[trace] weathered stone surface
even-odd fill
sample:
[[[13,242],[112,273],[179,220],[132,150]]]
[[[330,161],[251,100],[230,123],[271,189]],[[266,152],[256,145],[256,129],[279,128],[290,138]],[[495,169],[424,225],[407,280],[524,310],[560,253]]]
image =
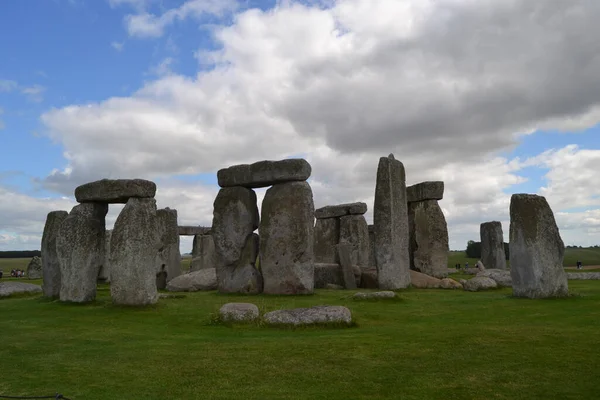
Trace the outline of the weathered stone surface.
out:
[[[11,281],[5,282],[0,282],[0,297],[7,297],[16,294],[22,294],[29,293],[27,294],[42,293],[42,288],[38,285],[28,283]]]
[[[369,256],[368,267],[371,268],[376,268],[375,248],[374,229],[374,225],[368,225],[369,245]]]
[[[255,232],[248,236],[242,252],[238,261],[231,265],[219,265],[217,269],[218,290],[222,293],[239,293],[254,294],[261,293],[263,289],[263,283],[262,274],[256,269],[255,265],[259,249],[259,237]]]
[[[473,278],[468,280],[463,283],[464,290],[474,292],[483,290],[494,289],[498,287],[496,281],[491,278],[482,276],[477,276]]]
[[[409,204],[408,213],[410,232],[410,246],[411,268],[422,273],[439,278],[447,277],[447,270],[449,247],[449,241],[447,225],[443,212],[438,204],[437,200],[427,200]]]
[[[486,269],[484,265],[481,261],[482,260],[478,260],[475,266],[475,268],[476,268],[480,271],[485,271]]]
[[[463,285],[453,279],[449,278],[442,278],[440,284],[440,288],[443,289],[463,289]]]
[[[103,282],[110,282],[110,242],[112,234],[112,230],[106,230],[105,235],[105,249],[101,267],[100,267],[98,275],[98,281]]]
[[[429,200],[439,200],[443,199],[444,189],[444,181],[427,181],[407,187],[407,202],[411,203]]]
[[[379,288],[393,290],[409,287],[410,283],[409,233],[406,195],[405,170],[403,164],[391,155],[380,158],[377,173],[374,206],[375,246],[375,254],[378,273]]]
[[[254,304],[248,303],[227,303],[222,306],[219,311],[220,317],[222,321],[229,322],[242,322],[253,321],[259,318],[259,311],[258,307]]]
[[[157,230],[159,239],[160,247],[158,251],[156,264],[156,272],[158,273],[164,270],[167,274],[166,279],[167,282],[181,274],[180,238],[179,238],[177,221],[178,217],[177,210],[167,208],[157,210],[156,214],[157,220]]]
[[[348,215],[364,215],[367,211],[367,207],[366,203],[362,202],[356,202],[354,203],[350,203],[335,205],[326,206],[315,210],[315,218],[320,219],[324,219],[340,217]]]
[[[317,219],[314,228],[314,246],[315,262],[322,263],[339,263],[336,246],[339,242],[340,236],[340,221],[336,218],[331,218],[327,219]]]
[[[377,276],[377,269],[374,267],[370,267],[372,268],[362,270],[361,273],[360,288],[369,289],[379,289],[379,284]]]
[[[309,308],[301,308],[285,310],[277,310],[264,314],[264,321],[272,325],[303,325],[329,323],[340,323],[351,324],[352,318],[350,310],[342,306],[317,306]]]
[[[291,182],[275,185],[267,190],[263,201],[261,220],[259,231],[260,240],[261,268],[264,280],[264,293],[271,294],[308,294],[313,293],[314,285],[314,210],[312,190],[307,182]]]
[[[188,236],[205,235],[210,234],[212,229],[211,227],[195,226],[178,226],[178,234],[181,236]]]
[[[212,235],[196,235],[194,237],[192,251],[191,271],[195,271],[210,268],[218,268],[218,260]]]
[[[126,203],[131,198],[154,198],[156,191],[156,184],[151,181],[140,179],[118,179],[116,180],[106,179],[96,181],[87,183],[76,188],[75,193],[76,200],[81,203],[93,202],[104,203]]]
[[[238,261],[246,243],[248,236],[258,227],[259,217],[257,205],[256,195],[253,190],[238,186],[225,188],[220,190],[214,202],[212,233],[216,252],[223,265],[232,265]]]
[[[569,280],[600,280],[600,272],[588,272],[586,273],[583,272],[579,273],[566,273],[568,281]]]
[[[242,164],[219,170],[217,173],[218,183],[220,187],[228,187],[241,186],[249,188],[258,188],[271,186],[275,184],[284,183],[294,181],[305,181],[311,176],[311,166],[305,159],[287,159],[279,161],[262,161],[251,164]]]
[[[412,286],[416,288],[422,288],[420,289],[431,288],[441,288],[441,280],[437,278],[412,270],[410,272]]]
[[[492,279],[497,283],[499,287],[512,287],[512,280],[510,272],[511,271],[499,269],[487,269],[479,273],[475,276],[481,276],[488,277]]]
[[[340,243],[344,242],[351,245],[350,252],[350,259],[351,263],[365,269],[370,267],[369,262],[370,247],[368,227],[365,217],[362,215],[352,215],[348,216],[340,217]]]
[[[113,303],[123,305],[141,305],[154,304],[158,300],[156,272],[156,255],[161,245],[158,231],[156,201],[152,199],[131,198],[120,213],[114,225],[111,241],[110,257],[111,267],[111,295]]]
[[[362,300],[363,299],[375,299],[394,298],[396,297],[396,293],[392,291],[381,291],[379,292],[372,292],[366,293],[362,292],[358,292],[353,295],[353,298],[356,299]]]
[[[564,250],[565,248],[555,221],[554,215],[545,198],[541,196],[524,194],[515,194],[511,196],[510,211],[510,262],[514,296],[532,298],[562,297],[568,295],[568,284],[566,275],[563,268]]]
[[[341,265],[336,263],[314,263],[314,277],[315,281],[314,286],[316,288],[327,288],[327,284],[337,285],[343,288],[345,287],[343,274]],[[357,266],[352,266],[352,271],[355,278],[356,285],[359,285],[361,280],[361,269]]]
[[[486,269],[507,269],[502,226],[501,222],[496,221],[482,223],[480,226],[481,254],[481,260]]]
[[[204,291],[217,290],[217,279],[216,270],[213,268],[208,268],[181,275],[168,282],[166,286],[166,290],[172,292],[185,292]]]
[[[343,283],[345,288],[351,290],[357,288],[356,278],[353,271],[352,256],[353,245],[345,242],[342,242],[337,245],[338,255],[340,262],[340,268],[342,272]]]
[[[105,237],[105,217],[108,211],[108,205],[97,203],[84,203],[74,207],[61,224],[56,237],[56,251],[60,266],[61,286],[59,297],[61,301],[78,302],[85,302],[95,300],[96,293],[97,276],[104,257]]]
[[[30,279],[41,279],[43,275],[42,270],[42,261],[40,257],[36,256],[34,256],[29,263],[27,269],[27,277]]]
[[[60,266],[56,246],[57,235],[61,224],[68,216],[68,211],[51,211],[47,216],[44,228],[41,244],[42,268],[43,281],[42,288],[45,297],[58,297],[60,293],[61,279]]]

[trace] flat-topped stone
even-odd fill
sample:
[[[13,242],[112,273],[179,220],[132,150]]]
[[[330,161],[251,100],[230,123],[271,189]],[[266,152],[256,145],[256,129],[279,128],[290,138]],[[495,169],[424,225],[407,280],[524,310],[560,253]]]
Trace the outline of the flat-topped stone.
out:
[[[302,308],[277,310],[265,314],[264,319],[267,324],[274,325],[307,325],[314,324],[341,323],[350,325],[352,321],[352,316],[350,310],[343,306],[315,306],[310,308]]]
[[[367,213],[367,207],[366,203],[362,202],[357,202],[353,203],[325,206],[315,210],[315,218],[319,219],[334,218],[349,215],[361,215]]]
[[[92,202],[105,203],[127,203],[129,198],[154,198],[156,191],[156,184],[151,181],[140,179],[118,179],[116,180],[106,179],[96,181],[87,183],[76,188],[75,193],[76,200],[80,203]]]
[[[244,164],[232,166],[228,168],[222,169],[217,172],[218,184],[222,187],[242,186],[249,188],[258,188],[271,186],[278,183],[283,183],[293,181],[305,181],[310,177],[312,169],[309,163],[303,159],[288,159],[277,161],[262,161],[251,164]]]
[[[426,181],[410,186],[406,188],[407,196],[407,203],[429,200],[439,200],[443,199],[444,187],[444,181]]]
[[[206,235],[211,233],[211,231],[212,227],[194,226],[178,226],[178,234],[181,236],[187,236]]]

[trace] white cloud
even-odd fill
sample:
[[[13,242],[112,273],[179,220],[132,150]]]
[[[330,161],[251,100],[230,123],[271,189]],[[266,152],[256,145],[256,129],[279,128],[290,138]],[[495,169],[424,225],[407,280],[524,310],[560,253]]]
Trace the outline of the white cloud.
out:
[[[115,41],[111,42],[111,47],[113,47],[116,51],[120,52],[123,51],[124,47],[124,42],[118,42]]]
[[[165,57],[161,62],[154,66],[149,69],[148,74],[155,75],[160,77],[169,75],[173,75],[173,71],[171,70],[171,66],[175,63],[175,59],[171,57]]]
[[[5,92],[11,92],[11,91],[16,89],[18,86],[17,82],[10,80],[0,79],[0,93]]]
[[[43,101],[43,95],[46,90],[46,88],[45,87],[38,84],[37,84],[27,87],[23,87],[20,92],[25,95],[30,101],[38,103]]]

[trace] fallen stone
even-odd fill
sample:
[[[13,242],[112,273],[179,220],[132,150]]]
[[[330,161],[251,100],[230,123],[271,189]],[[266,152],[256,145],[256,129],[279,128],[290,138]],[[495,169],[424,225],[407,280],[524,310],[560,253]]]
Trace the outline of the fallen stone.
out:
[[[41,286],[28,283],[11,281],[5,282],[0,282],[0,297],[8,297],[12,295],[19,294],[33,294],[42,292],[42,288]]]
[[[352,290],[357,288],[356,278],[353,271],[352,256],[352,252],[353,246],[348,243],[342,242],[337,245],[339,259],[340,261],[340,268],[342,272],[343,283],[345,288]]]
[[[264,316],[265,322],[272,325],[305,325],[331,323],[340,323],[351,324],[352,318],[350,310],[342,306],[316,306],[309,308],[301,308],[285,310],[278,310],[267,313]]]
[[[150,181],[141,179],[119,179],[115,180],[107,179],[97,180],[80,186],[75,189],[75,198],[80,203],[94,202],[103,203],[126,203],[131,198],[154,198],[156,191],[156,184]]]
[[[438,204],[437,200],[426,200],[408,204],[408,215],[410,234],[410,246],[411,268],[412,269],[431,276],[439,278],[447,277],[447,271],[449,247],[449,240],[447,224],[442,210]]]
[[[51,211],[47,216],[44,228],[41,244],[42,271],[43,279],[42,289],[45,297],[58,297],[60,294],[61,280],[60,266],[56,246],[57,237],[60,226],[68,215],[68,211]]]
[[[210,268],[218,268],[218,260],[212,235],[195,235],[193,240],[192,255],[190,270],[193,271]]]
[[[427,181],[413,185],[406,188],[407,194],[407,203],[417,202],[431,200],[442,200],[444,192],[444,181]]]
[[[314,263],[314,280],[315,278],[314,287],[317,288],[325,288],[329,284],[345,287],[343,274],[341,265],[336,263]],[[361,281],[361,269],[357,266],[352,266],[352,271],[355,278],[356,285],[359,285]]]
[[[463,289],[463,285],[453,279],[449,278],[442,278],[440,284],[440,288],[443,289]]]
[[[361,273],[360,286],[358,287],[365,289],[378,289],[379,285],[377,275],[377,269],[374,267],[370,267],[372,268],[362,270]]]
[[[177,210],[167,208],[157,210],[156,214],[157,224],[157,230],[159,239],[160,247],[158,251],[156,264],[156,273],[163,271],[167,272],[166,279],[167,282],[181,274],[181,264],[180,241],[177,222],[178,218]]]
[[[509,270],[495,269],[486,269],[483,271],[478,273],[476,276],[488,277],[492,279],[497,283],[499,287],[512,287],[512,280],[511,275]]]
[[[262,161],[251,164],[242,164],[219,170],[217,173],[218,183],[220,187],[228,187],[241,186],[249,188],[260,188],[293,181],[305,181],[311,176],[311,166],[305,159],[286,159],[279,161]]]
[[[170,292],[185,292],[206,291],[217,290],[217,281],[216,270],[213,268],[209,268],[181,275],[168,282],[165,289]]]
[[[259,318],[259,311],[258,307],[254,304],[248,303],[227,303],[220,308],[219,313],[221,320],[225,322],[244,322],[253,321]]]
[[[353,297],[355,299],[377,299],[390,298],[394,298],[396,297],[396,293],[392,291],[381,291],[379,292],[372,292],[368,293],[360,292],[354,294]]]
[[[315,262],[322,263],[339,263],[336,246],[339,242],[340,236],[340,221],[336,218],[332,218],[328,219],[317,219],[314,228],[314,246]]]
[[[350,258],[351,265],[357,265],[364,269],[370,267],[369,262],[370,246],[369,239],[368,226],[365,217],[362,215],[352,215],[348,216],[340,217],[340,243],[344,242],[350,244],[349,252]]]
[[[315,210],[315,219],[326,219],[340,217],[350,215],[364,215],[367,211],[367,207],[366,203],[362,202],[357,202],[353,203],[325,206]]]
[[[178,226],[178,235],[183,236],[206,235],[211,233],[211,227],[195,226]]]
[[[568,281],[569,280],[600,280],[600,272],[591,272],[585,273],[581,272],[583,273],[566,273]]]
[[[112,232],[112,230],[106,230],[105,235],[105,247],[104,256],[102,261],[102,265],[100,267],[98,275],[98,281],[106,283],[110,282],[110,243]]]
[[[521,194],[515,194],[511,196],[510,211],[510,262],[513,292],[514,297],[538,298],[559,297],[568,296],[568,284],[563,265],[565,247],[560,235],[552,210],[544,197],[535,195]]]
[[[486,268],[491,269],[499,269],[506,270],[507,268],[502,226],[501,222],[496,221],[482,223],[480,226],[481,254],[481,261]]]
[[[259,249],[259,236],[253,233],[248,236],[243,250],[237,262],[231,265],[219,265],[217,269],[217,279],[219,292],[224,293],[233,293],[256,294],[263,292],[263,280],[261,272],[256,269],[255,265]]]
[[[481,276],[477,277],[477,276],[469,280],[466,280],[463,284],[464,290],[474,292],[483,290],[494,289],[498,287],[497,283],[492,278]]]
[[[42,261],[40,257],[36,256],[34,256],[29,263],[26,271],[28,279],[40,279],[43,277],[42,268]]]
[[[429,289],[436,288],[441,288],[441,280],[437,278],[412,270],[410,271],[411,283],[413,287],[422,289],[429,288]]]

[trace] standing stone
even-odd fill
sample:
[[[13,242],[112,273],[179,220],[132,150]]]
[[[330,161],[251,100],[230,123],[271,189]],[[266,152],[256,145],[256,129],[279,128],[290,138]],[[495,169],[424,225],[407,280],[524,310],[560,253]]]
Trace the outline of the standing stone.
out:
[[[264,293],[271,294],[311,294],[314,290],[314,207],[312,191],[310,185],[306,182],[289,182],[275,185],[266,191],[262,206],[262,216],[259,230],[260,240],[261,268],[264,280]]]
[[[344,285],[345,288],[352,290],[357,288],[357,286],[353,269],[352,258],[353,251],[355,247],[351,244],[346,242],[340,242],[337,246]]]
[[[177,210],[166,208],[157,210],[156,214],[160,246],[157,258],[157,273],[166,272],[166,282],[170,281],[181,274],[181,265],[180,242],[177,221]]]
[[[388,156],[380,158],[378,167],[374,206],[375,246],[375,254],[378,273],[379,288],[383,290],[392,290],[406,288],[410,285],[409,235],[406,194],[405,169],[402,163],[394,158],[393,153]]]
[[[27,277],[30,279],[41,279],[43,275],[42,272],[42,261],[40,257],[36,256],[34,256],[28,265],[27,270]]]
[[[61,271],[61,278],[60,300],[71,302],[85,302],[94,300],[96,296],[96,286],[99,270],[104,257],[105,237],[105,217],[108,211],[108,205],[99,203],[84,203],[74,207],[64,220],[59,229],[56,240],[56,249]]]
[[[482,223],[480,226],[481,252],[481,261],[486,268],[493,269],[506,269],[506,258],[504,246],[503,233],[501,222],[497,221],[492,221],[490,222]]]
[[[52,211],[47,215],[41,243],[42,268],[43,282],[42,287],[44,296],[49,297],[56,297],[60,296],[61,278],[60,266],[56,246],[57,237],[60,226],[67,217],[69,215],[67,211]]]
[[[217,259],[213,236],[209,234],[205,235],[196,235],[194,236],[192,252],[192,258],[190,270],[194,271],[211,268],[217,268]]]
[[[112,230],[106,230],[105,235],[105,250],[102,264],[99,271],[98,277],[98,281],[105,282],[110,282],[110,242],[111,238]]]
[[[255,265],[259,249],[259,236],[255,233],[251,233],[247,240],[239,260],[232,265],[222,266],[217,269],[217,279],[219,292],[224,293],[236,293],[257,294],[262,292],[263,288],[263,279],[261,273],[256,269]]]
[[[158,233],[156,201],[152,199],[131,198],[120,213],[114,225],[111,241],[110,257],[111,267],[111,295],[113,303],[123,305],[144,305],[156,303],[158,297],[156,277],[156,254],[161,244]]]
[[[339,242],[340,236],[340,222],[338,218],[329,218],[325,219],[317,219],[314,228],[314,244],[315,262],[320,263],[339,263],[336,246]]]
[[[358,265],[361,269],[365,269],[369,268],[369,259],[370,249],[368,225],[364,216],[362,215],[348,215],[340,218],[340,242],[345,242],[351,245],[350,252],[350,260],[352,265]]]
[[[558,297],[568,296],[568,286],[567,277],[564,271],[563,262],[565,248],[555,221],[554,215],[545,198],[541,196],[525,194],[515,194],[511,196],[510,211],[510,259],[513,294],[516,297],[539,298]]]
[[[446,220],[437,200],[426,200],[409,204],[410,249],[411,263],[411,269],[438,278],[445,278],[448,274],[448,268],[449,238]]]
[[[370,250],[369,251],[369,263],[368,261],[369,268],[375,268],[376,266],[375,248],[374,231],[374,225],[368,225],[369,243]]]

